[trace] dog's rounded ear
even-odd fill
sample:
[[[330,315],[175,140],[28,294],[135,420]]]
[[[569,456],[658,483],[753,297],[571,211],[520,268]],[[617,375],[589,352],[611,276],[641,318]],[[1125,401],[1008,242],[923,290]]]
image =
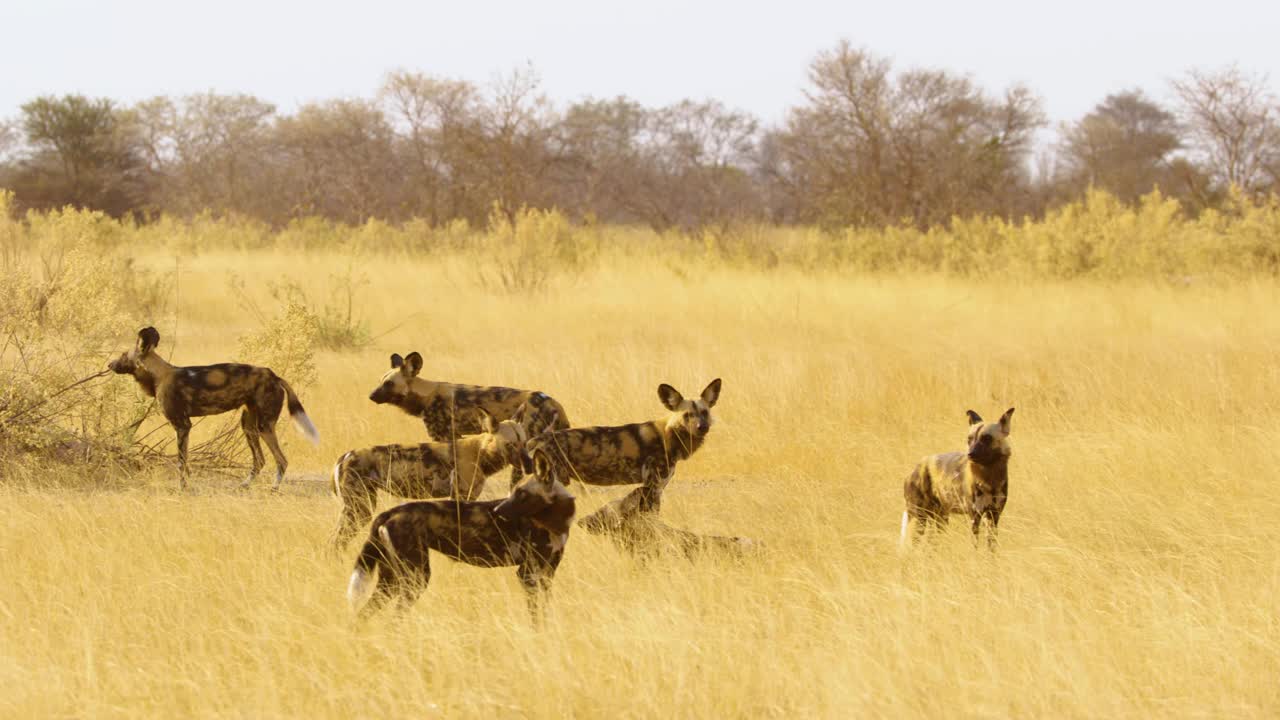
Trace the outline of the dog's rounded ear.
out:
[[[976,412],[970,409],[966,411],[968,421],[970,425],[977,424],[983,422],[983,418]]]
[[[548,485],[552,484],[558,480],[553,463],[547,457],[545,453],[541,450],[535,450],[533,455],[534,471],[535,476],[542,482]],[[570,479],[566,478],[562,479],[563,484],[568,485]]]
[[[1006,435],[1010,434],[1011,428],[1011,417],[1014,412],[1015,408],[1009,408],[1000,418],[999,423],[1001,427],[1001,431]]]
[[[416,351],[410,353],[404,360],[404,365],[402,370],[410,377],[416,377],[422,369],[423,363],[423,357]]]
[[[720,394],[721,386],[721,378],[716,378],[702,391],[701,398],[706,404],[708,408],[713,407],[716,403]]]
[[[139,330],[137,344],[137,348],[140,354],[146,354],[155,348],[158,344],[160,340],[160,334],[155,328],[150,326]]]
[[[405,360],[397,353],[393,353],[390,357],[390,365],[392,369],[397,369],[403,366]]]
[[[684,400],[683,396],[673,387],[664,383],[658,387],[658,395],[661,401],[666,408],[672,411],[676,411]]]

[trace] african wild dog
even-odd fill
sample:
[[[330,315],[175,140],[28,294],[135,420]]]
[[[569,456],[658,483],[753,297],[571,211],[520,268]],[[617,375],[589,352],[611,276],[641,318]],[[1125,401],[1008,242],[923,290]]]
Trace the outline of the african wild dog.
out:
[[[759,550],[761,546],[759,542],[746,537],[703,535],[673,527],[661,521],[655,513],[642,510],[654,504],[645,498],[658,490],[653,487],[640,486],[619,500],[609,503],[580,522],[583,529],[593,534],[608,534],[618,546],[638,556],[650,555],[665,542],[690,558],[701,552],[710,550],[739,555]]]
[[[663,384],[658,387],[659,398],[670,412],[666,417],[652,421],[612,427],[586,427],[555,431],[532,437],[528,446],[530,453],[544,452],[552,459],[558,474],[567,483],[575,479],[587,484],[602,485],[642,484],[642,488],[628,496],[607,505],[579,523],[593,532],[606,532],[613,524],[605,519],[592,520],[596,514],[619,513],[619,517],[629,517],[635,513],[657,512],[660,508],[662,493],[672,477],[677,463],[688,458],[700,448],[714,421],[711,412],[720,394],[721,380],[717,378],[705,388],[698,399],[688,400],[670,385]]]
[[[333,544],[336,549],[343,547],[358,528],[372,517],[379,490],[404,498],[454,498],[469,501],[475,500],[483,490],[487,477],[508,466],[522,466],[525,472],[533,470],[525,446],[527,436],[521,423],[523,407],[513,418],[498,423],[482,410],[484,433],[462,437],[454,444],[440,442],[415,445],[385,445],[349,451],[342,456],[334,468],[334,490],[343,505],[338,525],[333,534]]]
[[[483,410],[499,421],[511,418],[521,406],[528,404],[523,421],[527,433],[531,438],[549,429],[569,428],[568,417],[559,402],[542,392],[500,387],[462,385],[421,379],[419,374],[423,366],[423,358],[417,351],[402,359],[398,353],[391,356],[391,368],[370,395],[370,400],[379,404],[392,404],[410,415],[421,418],[432,440],[445,441],[458,436],[481,431],[479,410]],[[518,482],[523,471],[515,466],[512,473],[512,487]]]
[[[357,559],[348,586],[348,601],[362,615],[370,614],[394,598],[402,609],[412,604],[430,580],[429,550],[435,551],[462,562],[481,567],[518,567],[517,574],[527,594],[531,613],[537,618],[540,595],[548,589],[566,546],[575,509],[574,498],[562,484],[543,455],[534,456],[534,471],[505,499],[475,502],[459,501],[423,501],[404,504],[381,513],[372,523],[370,534]],[[372,597],[361,611],[360,605],[373,584]]]
[[[443,441],[451,437],[479,432],[481,428],[481,416],[478,410],[483,410],[499,421],[511,418],[522,405],[529,404],[524,420],[528,434],[534,436],[549,428],[567,428],[569,424],[562,405],[544,393],[503,387],[473,386],[425,380],[419,377],[424,358],[417,352],[411,352],[405,359],[396,353],[391,356],[391,367],[369,397],[374,403],[394,405],[409,414],[421,418],[432,440]]]
[[[939,525],[946,524],[949,514],[966,514],[971,519],[974,542],[978,540],[982,518],[989,520],[988,545],[994,550],[999,519],[1006,503],[1008,488],[1008,466],[1011,450],[1008,440],[1013,409],[1009,408],[996,423],[987,423],[973,410],[966,411],[970,425],[967,452],[954,452],[929,456],[921,460],[905,483],[904,490],[906,505],[902,518],[900,541],[903,547],[910,545],[909,527],[912,520],[916,522],[915,535],[922,535],[929,521]]]
[[[187,456],[192,417],[216,415],[243,407],[240,423],[252,454],[251,472],[240,487],[248,487],[266,463],[258,438],[265,439],[278,468],[273,488],[279,487],[288,463],[276,437],[274,429],[286,400],[290,415],[298,429],[314,443],[319,441],[318,433],[290,385],[268,368],[243,364],[225,363],[215,365],[178,367],[170,364],[154,351],[161,337],[153,326],[139,330],[136,347],[107,364],[109,369],[118,374],[132,375],[147,394],[155,398],[164,416],[176,430],[180,488],[185,486],[189,471]]]

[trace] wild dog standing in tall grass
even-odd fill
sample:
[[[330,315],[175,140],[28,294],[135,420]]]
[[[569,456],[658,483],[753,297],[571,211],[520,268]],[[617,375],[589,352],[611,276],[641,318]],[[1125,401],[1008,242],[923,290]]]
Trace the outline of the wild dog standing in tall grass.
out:
[[[522,422],[528,435],[533,437],[549,429],[569,428],[567,416],[560,403],[542,392],[492,386],[472,386],[426,380],[419,377],[424,358],[416,351],[403,358],[398,353],[391,356],[391,368],[370,395],[370,400],[378,404],[392,404],[408,414],[422,419],[430,438],[437,441],[446,441],[458,436],[481,432],[481,409],[499,421],[512,418],[521,407],[527,405]],[[522,469],[513,466],[511,482],[513,488],[522,475]]]
[[[398,354],[391,355],[391,370],[386,373],[369,397],[374,403],[394,405],[410,415],[421,418],[432,440],[443,441],[451,437],[481,432],[481,409],[498,421],[509,419],[523,406],[528,404],[523,421],[529,435],[534,436],[549,428],[560,429],[569,427],[567,416],[559,402],[542,392],[500,387],[462,385],[422,379],[419,374],[423,366],[423,358],[417,351],[403,358]]]
[[[401,608],[411,605],[429,582],[431,574],[429,556],[432,550],[459,561],[482,567],[518,567],[517,574],[526,592],[531,613],[537,618],[540,596],[548,589],[566,546],[575,509],[574,498],[559,480],[543,454],[534,455],[534,470],[506,499],[476,502],[456,501],[428,501],[408,503],[383,512],[374,520],[368,537],[356,561],[348,587],[348,602],[362,615],[370,614],[391,600],[397,600]],[[360,604],[373,585],[372,596],[361,611]]]
[[[568,483],[575,479],[587,484],[600,485],[641,484],[635,491],[606,505],[578,523],[592,533],[615,532],[640,513],[658,513],[663,492],[673,476],[677,463],[688,458],[701,447],[714,422],[711,411],[720,396],[721,380],[717,378],[710,383],[696,400],[685,399],[673,386],[663,384],[658,387],[659,398],[670,412],[667,416],[653,421],[608,427],[584,427],[548,432],[531,438],[528,448],[531,454],[545,453],[555,465],[557,474]]]
[[[147,394],[155,398],[164,416],[176,430],[180,488],[185,488],[189,470],[187,456],[192,417],[216,415],[243,407],[241,426],[252,454],[252,470],[240,487],[248,487],[266,463],[259,440],[265,440],[275,460],[277,471],[273,488],[279,488],[288,463],[275,434],[275,426],[286,401],[290,415],[298,429],[315,444],[319,441],[318,433],[292,388],[269,368],[235,363],[180,367],[172,365],[155,352],[161,336],[153,326],[139,330],[136,346],[108,364],[108,368],[118,374],[132,375]]]
[[[1011,450],[1008,440],[1014,408],[1009,408],[996,423],[986,423],[974,410],[968,410],[969,430],[967,451],[939,454],[926,457],[916,466],[904,486],[906,505],[902,518],[900,542],[904,548],[910,544],[909,526],[915,520],[915,536],[922,535],[930,521],[942,526],[950,514],[964,514],[970,517],[975,542],[979,539],[981,520],[988,519],[988,546],[994,550],[999,519],[1006,503],[1008,488],[1008,466]]]
[[[379,490],[404,498],[455,498],[468,501],[475,500],[483,490],[487,478],[508,466],[522,466],[525,472],[532,472],[532,465],[525,448],[528,437],[522,424],[524,408],[511,418],[498,423],[487,413],[481,410],[483,433],[463,437],[453,444],[441,442],[412,445],[385,445],[349,451],[342,456],[334,468],[334,490],[343,506],[332,540],[335,550],[343,547],[357,530],[372,517]]]

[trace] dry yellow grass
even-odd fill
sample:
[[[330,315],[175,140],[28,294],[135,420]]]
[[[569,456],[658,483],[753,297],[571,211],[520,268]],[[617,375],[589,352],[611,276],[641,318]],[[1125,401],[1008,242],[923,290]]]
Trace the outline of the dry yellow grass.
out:
[[[0,717],[165,717],[676,716],[1274,717],[1280,710],[1280,489],[1280,287],[1268,282],[1222,287],[1018,283],[1010,279],[881,278],[703,268],[619,256],[532,299],[486,292],[464,260],[373,256],[364,267],[375,281],[361,302],[377,333],[399,325],[367,351],[319,355],[320,384],[300,393],[324,440],[317,450],[281,424],[293,467],[284,492],[236,494],[229,479],[195,476],[196,492],[180,496],[163,468],[112,491],[70,491],[40,480],[0,487]],[[437,558],[432,585],[410,615],[353,627],[343,593],[352,562],[321,552],[338,510],[324,482],[332,462],[351,446],[422,439],[420,423],[366,399],[393,351],[425,355],[424,376],[540,388],[562,400],[575,424],[617,423],[657,417],[660,381],[694,393],[716,375],[725,379],[716,425],[704,449],[678,471],[663,511],[669,522],[689,529],[760,537],[768,549],[755,561],[664,558],[641,565],[597,536],[572,535],[544,628],[531,627],[513,570],[476,570]],[[920,455],[959,447],[969,406],[992,416],[1015,405],[1011,491],[998,555],[972,549],[963,523],[905,558],[895,552],[904,478]],[[253,324],[225,293],[231,269],[254,283],[288,276],[319,297],[342,258],[332,253],[214,251],[183,263],[178,321],[156,318],[177,363],[223,361]],[[624,491],[574,486],[583,514]],[[155,251],[141,262],[171,268],[173,259]]]

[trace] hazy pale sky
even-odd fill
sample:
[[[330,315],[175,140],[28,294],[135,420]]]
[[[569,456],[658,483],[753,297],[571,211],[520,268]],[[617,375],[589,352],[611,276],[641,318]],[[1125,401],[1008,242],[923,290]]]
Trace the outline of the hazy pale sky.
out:
[[[650,1],[623,3],[562,0],[551,2],[281,2],[146,0],[4,0],[0,5],[0,118],[16,117],[20,104],[40,94],[81,93],[129,102],[160,94],[175,96],[201,91],[244,92],[274,102],[286,113],[307,100],[372,95],[385,72],[398,67],[485,83],[511,68],[531,63],[543,80],[543,90],[558,103],[589,96],[628,95],[648,105],[714,97],[772,123],[801,99],[809,60],[844,37],[894,61],[896,68],[928,66],[966,73],[991,92],[1021,81],[1040,94],[1053,121],[1076,119],[1109,93],[1138,86],[1157,98],[1168,98],[1168,80],[1191,67],[1218,68],[1232,63],[1280,81],[1280,53],[1275,48],[1280,4],[1234,0],[1142,2],[1083,0],[1049,3],[976,0],[945,2],[826,3],[802,0],[775,3]]]

